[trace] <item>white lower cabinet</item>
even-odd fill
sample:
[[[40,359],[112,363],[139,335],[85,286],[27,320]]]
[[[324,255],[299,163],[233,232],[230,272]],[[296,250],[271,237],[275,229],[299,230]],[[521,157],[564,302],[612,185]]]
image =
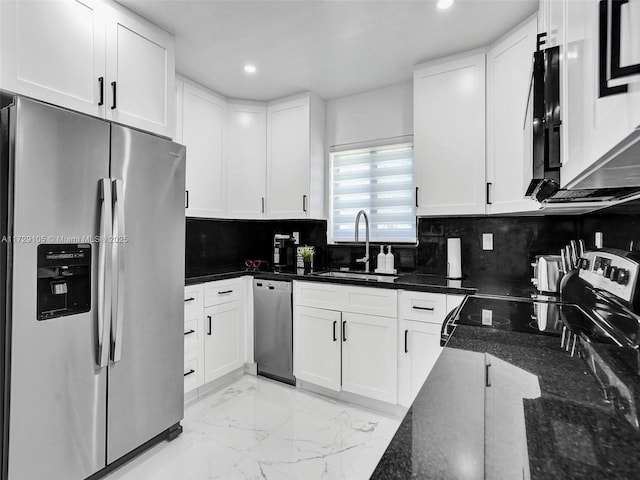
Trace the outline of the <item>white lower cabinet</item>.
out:
[[[245,363],[244,346],[244,321],[243,308],[240,301],[235,301],[205,308],[205,348],[205,383],[209,382],[240,367]]]
[[[442,324],[448,312],[457,307],[464,300],[464,295],[449,295],[438,293],[407,291],[401,290],[398,294],[398,309],[399,313],[397,342],[398,362],[398,403],[409,408],[425,381],[443,350],[440,344]]]
[[[397,312],[397,292],[393,290],[306,282],[294,282],[294,375],[298,379],[336,391],[343,391],[390,403],[397,403],[397,317],[377,315],[371,312]],[[381,302],[383,296],[386,300]]]
[[[296,306],[294,310],[294,377],[339,392],[341,384],[341,312],[310,307]]]
[[[184,388],[185,394],[243,366],[247,361],[247,304],[251,305],[249,290],[244,287],[245,282],[240,278],[194,285],[185,287],[184,338],[185,365],[184,370],[185,379]]]
[[[373,315],[344,312],[342,316],[342,390],[391,403],[396,403],[397,397],[397,350],[396,346],[397,324],[397,318],[373,316]]]
[[[410,406],[436,362],[442,350],[440,343],[441,326],[437,324],[408,320],[400,320],[400,335],[398,339],[398,366],[399,370],[398,385],[398,403],[404,406]]]

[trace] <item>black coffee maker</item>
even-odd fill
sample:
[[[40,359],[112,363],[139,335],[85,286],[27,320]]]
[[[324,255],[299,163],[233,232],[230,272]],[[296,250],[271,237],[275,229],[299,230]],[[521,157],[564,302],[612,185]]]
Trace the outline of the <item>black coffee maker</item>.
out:
[[[295,239],[292,235],[286,234],[276,233],[273,238],[273,260],[274,270],[278,272],[285,271],[294,271],[296,267],[296,246]]]

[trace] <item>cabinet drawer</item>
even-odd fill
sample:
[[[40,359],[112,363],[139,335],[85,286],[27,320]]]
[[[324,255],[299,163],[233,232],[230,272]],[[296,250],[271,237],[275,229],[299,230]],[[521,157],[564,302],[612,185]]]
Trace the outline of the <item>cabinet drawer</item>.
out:
[[[222,304],[241,299],[242,286],[242,282],[240,278],[236,278],[234,279],[226,280],[206,283],[204,295],[205,299],[205,307]]]
[[[194,352],[185,353],[184,370],[184,394],[204,384],[204,366],[203,364],[204,356],[201,348]]]
[[[413,320],[434,323],[441,325],[447,313],[447,295],[425,292],[400,291],[399,300],[399,310],[401,319]]]
[[[193,352],[203,348],[204,345],[203,340],[204,327],[202,314],[199,318],[185,319],[184,328],[184,353]]]
[[[397,317],[397,290],[392,290],[379,288],[344,286],[342,292],[342,310],[346,312],[369,314],[378,316]]]
[[[194,316],[197,314],[202,315],[202,310],[204,307],[204,286],[200,283],[199,285],[185,286],[184,297],[185,320],[190,317]]]
[[[327,309],[330,310],[341,310],[341,291],[343,286],[336,284],[328,283],[300,282],[294,281],[294,285],[293,300],[296,305]]]

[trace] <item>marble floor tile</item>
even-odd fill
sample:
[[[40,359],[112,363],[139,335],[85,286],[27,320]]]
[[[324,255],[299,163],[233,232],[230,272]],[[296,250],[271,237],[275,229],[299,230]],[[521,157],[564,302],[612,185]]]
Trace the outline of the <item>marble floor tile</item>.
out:
[[[368,479],[400,423],[400,419],[303,391],[291,386],[247,374],[230,385],[208,395],[186,408],[182,435],[171,442],[163,442],[107,476],[105,480],[201,480],[224,479],[296,480],[329,479]]]

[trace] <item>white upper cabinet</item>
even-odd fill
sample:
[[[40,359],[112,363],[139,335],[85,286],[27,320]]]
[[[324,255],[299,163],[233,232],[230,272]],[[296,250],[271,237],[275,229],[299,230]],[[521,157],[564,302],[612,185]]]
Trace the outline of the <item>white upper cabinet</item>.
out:
[[[179,80],[178,95],[182,110],[178,124],[182,126],[182,131],[177,133],[177,137],[187,148],[186,175],[186,216],[217,218],[225,216],[224,148],[223,144],[226,109],[226,101],[188,81]]]
[[[175,57],[173,36],[123,8],[115,5],[107,10],[107,25],[106,29],[107,47],[106,59],[108,85],[104,86],[108,90],[107,119],[166,136],[171,138],[174,130],[173,124],[175,104],[174,86],[175,76]]]
[[[532,159],[531,142],[526,140],[531,136],[531,129],[525,129],[525,118],[531,78],[533,53],[536,48],[537,20],[535,16],[492,46],[487,55],[487,213],[506,213],[522,211],[534,211],[539,209],[539,203],[523,198],[532,174]]]
[[[324,102],[313,94],[305,94],[270,103],[267,108],[267,159],[266,210],[267,218],[323,218],[324,208]]]
[[[485,54],[484,49],[415,66],[414,75],[414,153],[417,215],[457,215],[485,213]]]
[[[225,162],[226,169],[227,215],[232,218],[244,218],[255,219],[264,218],[265,214],[266,164],[266,105],[262,103],[240,102],[230,102],[227,107],[226,157]]]
[[[101,97],[100,86],[105,83],[105,4],[99,1],[92,0],[57,2],[3,0],[0,5],[0,88],[96,116],[104,116],[106,98]]]
[[[618,34],[610,31],[605,34],[609,41],[606,52],[608,65],[603,73],[599,69],[600,41],[599,20],[599,1],[565,1],[565,53],[561,58],[561,70],[566,73],[561,89],[564,128],[563,161],[561,172],[561,186],[573,186],[609,159],[608,153],[640,126],[640,76],[635,74],[611,80],[611,39]],[[640,65],[640,43],[638,35],[640,31],[640,2],[629,2],[621,5],[620,53],[620,66]],[[614,93],[610,90],[627,84],[626,91]],[[637,185],[637,178],[629,178],[633,185]],[[601,74],[604,79],[604,90],[600,85]],[[583,187],[598,187],[602,185],[590,184]]]
[[[118,122],[169,137],[173,135],[174,103],[174,40],[172,36],[115,3],[94,0],[30,1],[3,0],[0,4],[0,41],[1,45],[0,88],[67,108]]]

